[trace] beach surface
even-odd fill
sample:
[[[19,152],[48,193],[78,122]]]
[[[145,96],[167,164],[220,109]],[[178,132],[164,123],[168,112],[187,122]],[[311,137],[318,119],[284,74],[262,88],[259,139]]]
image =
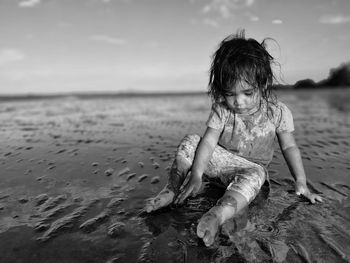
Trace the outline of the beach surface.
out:
[[[294,193],[294,183],[277,145],[273,161],[269,167],[271,186],[269,196],[259,196],[241,216],[227,221],[216,238],[214,245],[207,248],[195,234],[198,220],[216,201],[223,193],[223,189],[210,185],[203,194],[189,200],[181,207],[172,207],[150,214],[144,213],[144,200],[157,194],[163,187],[178,144],[186,134],[203,134],[210,109],[210,99],[205,95],[121,96],[81,98],[77,96],[20,100],[0,100],[0,262],[163,262],[350,262],[350,89],[324,89],[319,91],[282,91],[278,93],[280,99],[288,105],[294,114],[295,136],[301,151],[310,189],[323,197],[324,202],[313,205]]]

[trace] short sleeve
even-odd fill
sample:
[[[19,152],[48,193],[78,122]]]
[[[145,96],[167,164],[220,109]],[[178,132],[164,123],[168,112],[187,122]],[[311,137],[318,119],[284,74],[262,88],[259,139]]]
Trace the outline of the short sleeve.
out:
[[[225,124],[225,111],[222,105],[216,103],[212,105],[211,113],[210,111],[209,117],[206,123],[207,126],[214,129],[221,130],[222,130]]]
[[[278,103],[278,107],[280,111],[279,117],[279,121],[276,128],[276,133],[293,132],[294,130],[294,126],[293,117],[291,112],[289,108],[284,104],[280,102]]]

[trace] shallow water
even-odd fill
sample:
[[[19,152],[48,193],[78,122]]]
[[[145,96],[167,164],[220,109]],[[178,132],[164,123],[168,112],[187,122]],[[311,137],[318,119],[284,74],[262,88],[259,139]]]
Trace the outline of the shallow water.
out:
[[[213,186],[209,187],[204,194],[190,200],[182,207],[165,209],[150,215],[143,213],[144,199],[153,196],[162,188],[177,145],[183,136],[190,133],[202,134],[210,108],[209,101],[204,95],[91,99],[83,100],[75,97],[34,101],[0,102],[0,224],[0,248],[1,262],[350,262],[350,204],[349,200],[350,188],[350,89],[330,89],[318,91],[293,91],[280,92],[279,96],[293,111],[296,130],[295,135],[301,150],[310,188],[324,197],[324,203],[313,205],[293,193],[293,182],[279,150],[276,152],[269,169],[272,184],[268,198],[263,190],[260,195],[240,217],[227,221],[218,235],[213,246],[208,248],[195,236],[196,225],[201,215],[213,205],[223,192]]]

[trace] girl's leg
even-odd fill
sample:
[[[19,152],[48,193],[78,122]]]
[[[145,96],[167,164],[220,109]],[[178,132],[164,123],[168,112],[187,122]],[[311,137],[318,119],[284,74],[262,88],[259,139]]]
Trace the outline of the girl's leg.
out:
[[[179,194],[179,190],[189,171],[192,165],[196,149],[200,140],[200,136],[196,135],[186,135],[178,147],[176,154],[175,159],[170,170],[168,177],[168,182],[164,188],[160,192],[156,197],[151,198],[146,201],[146,206],[145,208],[148,213],[159,209],[163,207],[167,206],[172,203],[175,197]]]
[[[220,225],[221,225],[228,219],[232,218],[244,209],[257,195],[266,178],[267,174],[264,168],[258,165],[252,163],[254,166],[247,168],[242,168],[237,171],[232,182],[228,186],[226,191],[222,198],[218,200],[217,204],[213,207],[205,214],[201,218],[197,227],[197,233],[198,237],[202,238],[206,246],[210,246],[214,241],[215,237]]]

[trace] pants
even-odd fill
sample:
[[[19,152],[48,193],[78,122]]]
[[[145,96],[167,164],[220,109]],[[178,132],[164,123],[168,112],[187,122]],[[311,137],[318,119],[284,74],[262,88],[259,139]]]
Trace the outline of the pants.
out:
[[[258,164],[254,163],[236,155],[217,145],[210,160],[207,168],[204,173],[208,177],[218,179],[223,186],[226,187],[226,191],[234,191],[238,192],[245,197],[249,204],[257,195],[268,176],[265,168]],[[194,159],[196,150],[201,138],[197,135],[187,135],[181,142],[177,149],[175,160],[170,171],[167,188],[171,189],[177,195],[182,184],[187,174],[190,170]]]

